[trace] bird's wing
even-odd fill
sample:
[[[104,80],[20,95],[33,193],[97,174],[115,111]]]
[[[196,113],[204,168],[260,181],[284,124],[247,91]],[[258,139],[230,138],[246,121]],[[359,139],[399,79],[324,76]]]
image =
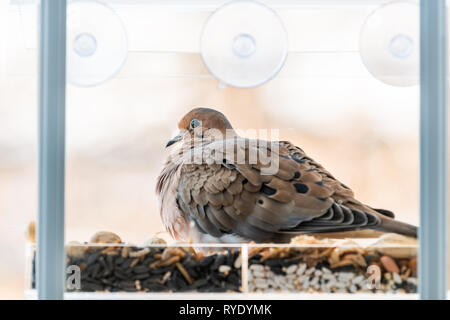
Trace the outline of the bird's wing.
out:
[[[278,242],[288,241],[293,234],[325,232],[346,231],[375,226],[380,224],[380,214],[356,200],[351,190],[337,180],[319,164],[310,158],[299,148],[288,142],[278,142],[275,148],[267,142],[257,145],[246,139],[240,139],[240,142],[228,141],[226,146],[216,142],[212,147],[202,149],[203,160],[197,164],[184,164],[181,171],[177,195],[178,206],[196,225],[200,231],[218,237],[227,234],[236,234],[242,237],[261,242],[271,241]],[[278,161],[279,165],[277,170],[271,174],[263,174],[268,165],[259,161],[238,161],[237,150],[242,149],[247,157],[256,148],[258,152],[265,152]]]

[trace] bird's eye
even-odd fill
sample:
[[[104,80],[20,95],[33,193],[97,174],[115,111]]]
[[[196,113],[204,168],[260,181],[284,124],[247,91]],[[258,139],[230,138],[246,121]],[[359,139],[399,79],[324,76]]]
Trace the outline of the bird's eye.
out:
[[[190,129],[194,129],[201,126],[201,121],[197,119],[192,119],[190,123]]]

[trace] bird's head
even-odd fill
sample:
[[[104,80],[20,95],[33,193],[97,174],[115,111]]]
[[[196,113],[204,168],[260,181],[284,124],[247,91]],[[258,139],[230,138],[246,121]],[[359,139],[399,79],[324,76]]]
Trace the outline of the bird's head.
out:
[[[224,138],[229,134],[234,132],[230,122],[228,120],[221,112],[208,108],[195,108],[189,112],[179,121],[178,126],[180,132],[167,143],[166,148],[184,139],[190,139],[195,136],[200,137],[208,137],[208,138],[220,136]]]

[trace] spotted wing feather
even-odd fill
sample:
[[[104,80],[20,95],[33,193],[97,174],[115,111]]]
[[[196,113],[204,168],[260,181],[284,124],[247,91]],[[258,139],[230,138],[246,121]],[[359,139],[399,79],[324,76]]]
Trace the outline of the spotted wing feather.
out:
[[[319,164],[309,157],[299,148],[288,142],[279,142],[276,149],[264,146],[266,152],[279,161],[279,167],[275,173],[268,175],[262,174],[266,166],[259,161],[239,163],[236,159],[236,155],[227,148],[216,147],[209,150],[216,163],[183,165],[178,188],[177,206],[195,223],[199,231],[215,237],[220,237],[227,234],[235,234],[244,238],[262,242],[286,242],[295,234],[357,230],[363,228],[377,228],[388,213],[377,211],[358,202],[349,188],[337,180]],[[245,149],[245,155],[249,154],[252,148],[261,148],[246,141],[246,144],[237,146]]]

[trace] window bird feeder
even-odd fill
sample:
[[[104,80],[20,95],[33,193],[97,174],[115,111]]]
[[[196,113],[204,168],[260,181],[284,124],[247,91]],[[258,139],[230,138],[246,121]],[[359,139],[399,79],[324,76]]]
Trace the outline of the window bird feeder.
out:
[[[115,12],[100,2],[86,1],[42,0],[40,5],[39,114],[39,206],[37,256],[37,290],[39,299],[63,299],[65,268],[64,237],[65,169],[65,109],[66,81],[72,85],[84,87],[98,85],[114,77],[124,65],[129,50],[139,46],[126,31],[126,25]],[[446,299],[446,208],[447,122],[447,93],[446,8],[444,0],[427,1],[423,0],[419,4],[407,2],[389,2],[380,6],[367,16],[360,32],[359,53],[365,66],[372,75],[384,83],[394,86],[407,86],[420,85],[420,218],[419,289],[421,299]],[[287,34],[284,21],[268,5],[253,1],[232,1],[217,7],[198,31],[198,50],[207,69],[221,84],[239,88],[249,88],[261,85],[279,75],[280,70],[289,68],[285,58],[299,48],[302,40]],[[148,37],[160,37],[164,30],[148,30]],[[180,40],[188,52],[192,47]],[[303,30],[303,36],[308,37],[308,30]],[[331,2],[323,1],[324,8]],[[308,1],[298,1],[307,5]]]

